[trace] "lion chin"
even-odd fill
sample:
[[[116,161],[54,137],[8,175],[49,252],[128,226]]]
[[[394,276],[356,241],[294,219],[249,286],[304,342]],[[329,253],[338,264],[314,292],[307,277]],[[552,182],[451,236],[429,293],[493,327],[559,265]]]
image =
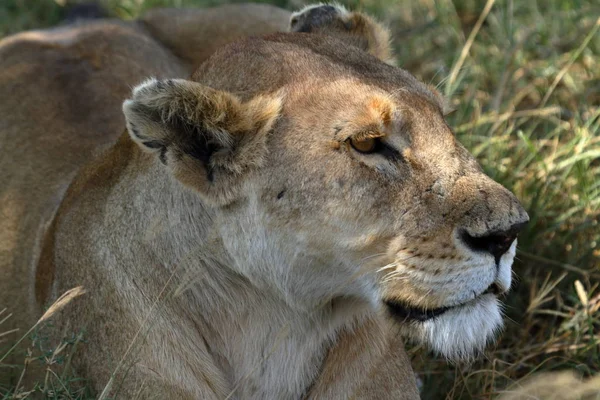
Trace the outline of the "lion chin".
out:
[[[424,343],[432,350],[453,362],[460,362],[469,361],[482,352],[488,344],[492,341],[502,328],[503,324],[501,313],[501,303],[493,294],[486,294],[462,305],[450,308],[440,314],[423,321],[413,321],[403,327],[404,333],[413,340]]]

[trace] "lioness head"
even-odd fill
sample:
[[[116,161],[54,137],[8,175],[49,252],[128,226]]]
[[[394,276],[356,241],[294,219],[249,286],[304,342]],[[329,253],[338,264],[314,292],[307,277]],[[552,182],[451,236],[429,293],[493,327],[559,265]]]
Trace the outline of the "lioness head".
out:
[[[498,296],[509,291],[517,233],[529,218],[513,194],[486,176],[466,149],[457,141],[442,112],[441,98],[407,72],[382,62],[390,51],[372,51],[373,47],[387,46],[387,35],[371,35],[368,40],[355,40],[356,30],[374,22],[336,7],[310,8],[292,17],[292,27],[301,26],[298,33],[286,33],[238,42],[223,48],[197,70],[191,80],[149,80],[136,88],[123,107],[131,137],[181,183],[196,193],[212,217],[230,267],[258,287],[274,292],[290,305],[304,312],[349,301],[394,315],[403,333],[429,343],[435,350],[451,358],[463,357],[484,346],[502,324]],[[328,36],[327,23],[336,33]]]

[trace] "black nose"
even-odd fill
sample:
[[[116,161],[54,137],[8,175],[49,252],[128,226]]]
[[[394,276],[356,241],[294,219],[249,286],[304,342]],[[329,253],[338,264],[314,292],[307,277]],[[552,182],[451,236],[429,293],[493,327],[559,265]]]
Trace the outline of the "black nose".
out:
[[[487,252],[494,256],[496,263],[498,263],[502,255],[506,253],[516,238],[518,234],[527,223],[526,221],[522,223],[514,224],[508,230],[491,232],[482,236],[472,236],[465,230],[462,234],[462,239],[467,246],[474,251]]]

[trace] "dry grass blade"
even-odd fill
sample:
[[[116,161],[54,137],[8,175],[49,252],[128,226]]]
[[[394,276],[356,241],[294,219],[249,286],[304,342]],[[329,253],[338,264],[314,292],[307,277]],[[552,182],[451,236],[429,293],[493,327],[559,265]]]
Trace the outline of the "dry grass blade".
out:
[[[560,82],[576,60],[577,60],[583,51],[588,45],[597,32],[600,27],[600,17],[599,17],[593,27],[580,46],[573,54],[565,66],[561,70],[557,75],[555,79],[547,91],[544,97],[540,103],[540,107],[544,107],[552,94]]]
[[[85,289],[81,286],[79,286],[69,290],[59,297],[48,309],[36,323],[36,326],[52,317],[56,313],[60,311],[63,308],[75,298],[80,296],[86,293]]]
[[[584,307],[587,307],[589,303],[588,297],[586,292],[581,281],[577,280],[576,280],[574,284],[576,291],[577,294],[581,302]]]
[[[461,125],[454,129],[455,133],[461,133],[485,124],[495,123],[496,124],[512,119],[538,117],[545,117],[560,114],[561,108],[557,106],[552,106],[550,107],[510,112],[509,112],[498,115],[493,113],[479,117],[476,121]]]
[[[62,379],[58,377],[58,375],[53,371],[49,368],[47,369],[48,373],[52,374],[60,384],[64,391],[63,393],[70,399],[72,400],[73,398],[69,392],[69,390],[65,385]]]
[[[30,365],[31,359],[28,357],[27,357],[24,363],[24,367],[20,375],[16,385],[15,384],[16,391],[19,391],[21,387],[21,384],[28,369],[29,363]],[[25,395],[28,395],[30,393],[25,393]]]
[[[537,311],[540,307],[542,305],[552,300],[553,296],[550,296],[551,293],[556,287],[567,275],[565,272],[552,282],[550,272],[536,293],[532,287],[532,294],[530,302],[528,307],[525,313],[532,313]]]
[[[85,290],[82,286],[78,286],[67,291],[56,300],[41,317],[13,346],[0,358],[0,362],[6,359],[19,344],[32,332],[43,322],[47,320],[62,309],[75,298],[85,294]]]
[[[0,319],[0,325],[1,325],[5,322],[11,317],[12,317],[12,315],[14,314],[10,313],[9,314],[5,316],[1,321]],[[1,312],[0,314],[1,316]]]
[[[487,0],[486,4],[468,38],[466,42],[461,51],[459,58],[452,68],[446,87],[449,88],[453,87],[459,72],[479,31],[483,23],[487,17],[493,6],[496,0]]]
[[[122,357],[113,371],[109,379],[98,398],[98,400],[106,399],[114,381],[116,375],[129,355],[142,331],[147,325],[150,318],[163,296],[167,288],[178,270],[173,270],[173,271],[153,303],[150,308],[139,327]]]
[[[0,332],[0,338],[19,331],[19,329],[17,328],[13,329],[3,332]]]

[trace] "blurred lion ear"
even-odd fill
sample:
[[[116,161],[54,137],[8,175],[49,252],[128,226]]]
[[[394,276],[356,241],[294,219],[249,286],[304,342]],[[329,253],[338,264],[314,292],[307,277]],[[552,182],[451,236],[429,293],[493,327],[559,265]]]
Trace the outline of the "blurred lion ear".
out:
[[[123,108],[130,136],[143,150],[155,154],[160,161],[167,166],[175,177],[184,184],[196,190],[209,201],[218,204],[225,204],[234,200],[238,193],[241,182],[248,172],[263,165],[267,154],[267,136],[280,113],[282,99],[276,96],[258,96],[246,102],[227,92],[216,90],[191,81],[176,79],[161,81],[151,79],[135,88],[131,99],[124,101]]]
[[[443,95],[438,91],[436,86],[432,85],[428,85],[429,90],[430,90],[441,109],[443,116],[447,116],[453,113],[457,109],[451,104],[450,100]]]
[[[392,49],[389,30],[381,23],[366,14],[358,12],[350,12],[340,5],[336,4],[330,5],[319,4],[317,5],[310,5],[299,11],[292,14],[290,21],[290,32],[296,32],[315,33],[333,36],[365,51],[391,65],[396,65]]]

